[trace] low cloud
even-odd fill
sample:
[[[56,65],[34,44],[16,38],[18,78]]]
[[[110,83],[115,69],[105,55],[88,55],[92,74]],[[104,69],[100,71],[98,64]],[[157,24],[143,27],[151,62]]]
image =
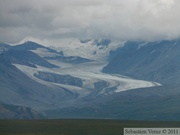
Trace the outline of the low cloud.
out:
[[[60,40],[66,38],[108,38],[120,40],[136,40],[153,41],[165,39],[175,39],[180,37],[180,1],[178,0],[110,0],[112,1],[104,0],[50,0],[52,1],[46,0],[30,0],[32,1],[24,0],[0,0],[0,42],[6,42],[13,43],[21,41],[21,40],[30,38],[57,43],[59,39]]]

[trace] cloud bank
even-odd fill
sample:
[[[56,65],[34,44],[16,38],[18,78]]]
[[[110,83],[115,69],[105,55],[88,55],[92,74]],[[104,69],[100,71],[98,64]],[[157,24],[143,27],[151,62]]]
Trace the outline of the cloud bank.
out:
[[[53,42],[57,44],[58,40],[70,38],[78,38],[82,39],[89,38],[108,38],[120,40],[134,40],[153,41],[165,39],[175,39],[180,37],[180,0],[110,0],[30,0],[0,0],[0,42],[4,42],[15,43],[20,41],[24,39],[35,39],[40,41],[44,41]]]

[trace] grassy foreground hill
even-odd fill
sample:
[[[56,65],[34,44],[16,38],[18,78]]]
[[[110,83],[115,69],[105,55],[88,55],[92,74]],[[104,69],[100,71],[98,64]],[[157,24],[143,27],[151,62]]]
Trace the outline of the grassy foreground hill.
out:
[[[65,120],[0,120],[0,135],[123,135],[123,129],[127,127],[139,127],[137,128],[145,127],[149,128],[156,127],[178,127],[180,126],[180,122],[168,122],[148,121],[132,121],[112,120],[98,120],[78,119],[80,120],[74,119],[69,119]]]

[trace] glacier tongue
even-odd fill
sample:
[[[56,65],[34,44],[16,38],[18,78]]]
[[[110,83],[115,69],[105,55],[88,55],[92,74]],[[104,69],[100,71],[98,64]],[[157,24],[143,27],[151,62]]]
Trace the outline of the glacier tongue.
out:
[[[55,61],[48,61],[50,62],[57,65],[61,67],[62,68],[55,68],[51,69],[43,67],[37,66],[39,68],[33,68],[21,65],[16,64],[15,66],[19,69],[25,73],[30,77],[35,80],[46,85],[57,87],[57,86],[62,87],[67,89],[73,93],[77,94],[79,98],[84,97],[90,95],[95,95],[93,96],[100,95],[106,95],[111,94],[116,92],[120,92],[132,89],[148,87],[158,86],[162,85],[158,83],[145,81],[141,80],[137,80],[123,76],[107,74],[106,73],[102,73],[101,70],[107,63],[108,62],[95,62],[97,61],[78,64],[69,64],[61,62],[58,62],[54,60]],[[58,83],[48,82],[41,80],[35,77],[34,74],[38,72],[38,71],[42,71],[45,72],[58,74],[63,75],[70,75],[74,77],[80,78],[83,82],[83,86],[81,87],[73,86],[71,85]]]
[[[155,82],[151,82],[129,78],[124,76],[113,75],[104,73],[101,72],[101,69],[108,63],[104,62],[88,62],[90,63],[85,63],[74,66],[74,65],[70,67],[62,69],[57,69],[56,72],[63,73],[68,73],[74,76],[81,78],[85,80],[85,82],[88,81],[87,83],[92,84],[95,80],[99,81],[103,81],[108,82],[108,86],[105,87],[98,93],[101,94],[112,92],[110,89],[114,88],[116,89],[112,91],[115,92],[119,92],[131,89],[141,88],[146,87],[160,86],[161,84]]]

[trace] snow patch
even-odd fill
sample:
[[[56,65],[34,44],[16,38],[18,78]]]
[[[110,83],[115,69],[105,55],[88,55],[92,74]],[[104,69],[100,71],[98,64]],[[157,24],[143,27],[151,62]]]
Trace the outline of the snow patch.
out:
[[[53,49],[59,51],[63,51],[64,55],[67,56],[77,56],[89,59],[96,60],[102,60],[106,59],[109,54],[109,52],[123,46],[125,42],[123,41],[114,41],[109,44],[107,45],[109,46],[103,46],[99,45],[99,46],[95,44],[95,40],[87,40],[87,42],[82,42],[81,40],[75,39],[76,40],[61,42],[59,46],[60,47],[50,47]]]

